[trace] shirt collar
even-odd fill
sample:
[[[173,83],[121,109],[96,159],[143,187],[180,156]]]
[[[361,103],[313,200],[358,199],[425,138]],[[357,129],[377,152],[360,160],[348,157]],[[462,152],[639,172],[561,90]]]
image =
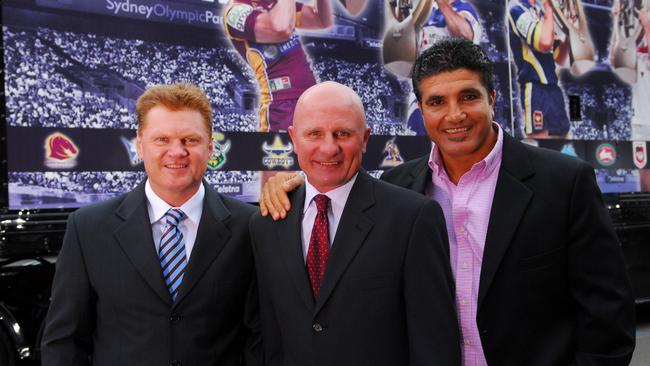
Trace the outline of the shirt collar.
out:
[[[148,179],[145,184],[145,192],[148,203],[148,211],[151,225],[152,224],[160,220],[172,206],[167,203],[154,192]],[[179,207],[184,212],[188,219],[197,224],[199,223],[202,212],[202,208],[205,191],[203,184],[201,184],[195,194],[188,200]]]
[[[488,176],[500,165],[503,147],[503,131],[498,123],[493,122],[492,125],[496,127],[497,131],[497,140],[493,148],[484,159],[474,164],[470,170],[471,171],[480,171],[480,179],[484,178]],[[433,177],[437,177],[441,178],[444,177],[448,178],[447,172],[444,168],[444,164],[439,151],[436,147],[435,143],[432,142],[432,147],[429,159],[428,164],[432,172]]]
[[[358,171],[350,180],[343,185],[327,192],[323,194],[330,198],[331,203],[332,207],[344,207],[349,195],[358,175]],[[303,214],[307,210],[313,199],[316,195],[321,194],[309,181],[308,177],[305,177],[305,190],[306,188],[305,200],[303,208]]]

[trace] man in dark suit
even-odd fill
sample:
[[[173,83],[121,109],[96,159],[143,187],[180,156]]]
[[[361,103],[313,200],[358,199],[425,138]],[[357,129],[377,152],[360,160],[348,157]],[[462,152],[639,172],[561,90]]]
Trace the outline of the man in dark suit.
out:
[[[148,179],[131,192],[111,200],[82,208],[70,215],[62,249],[59,255],[42,345],[42,362],[46,366],[97,365],[240,365],[248,330],[244,325],[246,303],[253,274],[253,262],[247,226],[253,207],[220,195],[201,181],[212,149],[211,130],[212,112],[210,104],[202,90],[189,84],[150,87],[138,100],[136,108],[138,116],[137,150],[144,163]]]
[[[366,125],[362,102],[351,89],[335,82],[324,82],[305,91],[298,101],[292,126],[289,131],[299,163],[306,176],[306,184],[294,192],[290,198],[295,208],[284,221],[274,222],[270,217],[254,216],[250,224],[260,295],[260,315],[266,364],[291,366],[426,365],[460,365],[460,353],[458,329],[453,302],[453,288],[448,259],[446,235],[442,212],[436,203],[412,192],[377,180],[359,169],[370,131]]]
[[[432,197],[442,205],[449,233],[451,266],[453,270],[465,365],[627,365],[632,355],[635,339],[633,298],[619,245],[594,177],[593,168],[581,161],[547,150],[527,146],[511,138],[492,120],[495,94],[491,62],[481,48],[465,40],[450,39],[438,42],[417,59],[413,72],[413,84],[430,138],[434,144],[430,154],[387,171],[381,179]],[[288,207],[278,192],[291,189],[292,183],[268,187],[262,200],[266,209],[273,209],[273,215],[279,218]]]

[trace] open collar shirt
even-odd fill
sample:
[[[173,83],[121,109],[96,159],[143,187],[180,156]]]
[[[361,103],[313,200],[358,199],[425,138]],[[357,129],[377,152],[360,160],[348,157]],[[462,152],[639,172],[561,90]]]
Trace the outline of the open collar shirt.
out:
[[[462,175],[457,185],[451,181],[446,171],[438,149],[434,143],[430,155],[429,164],[432,174],[432,183],[427,190],[427,196],[432,197],[441,205],[445,217],[449,239],[451,265],[456,285],[456,305],[461,329],[464,366],[487,366],[476,321],[479,285],[483,255],[493,198],[502,159],[503,141],[503,131],[498,124],[492,123],[498,131],[497,142],[488,155],[482,160],[473,165],[469,171]]]

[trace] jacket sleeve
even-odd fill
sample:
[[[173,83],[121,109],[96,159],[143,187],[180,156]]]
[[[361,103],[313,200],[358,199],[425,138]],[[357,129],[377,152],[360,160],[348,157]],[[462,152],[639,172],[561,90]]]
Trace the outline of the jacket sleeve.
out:
[[[253,273],[246,303],[245,316],[244,322],[248,332],[245,353],[245,366],[261,366],[264,364],[262,347],[261,328],[259,313],[259,297],[256,274]]]
[[[46,323],[42,343],[42,366],[65,366],[90,365],[92,352],[92,337],[95,321],[95,306],[96,298],[90,284],[75,222],[75,215],[73,212],[69,217],[61,251],[58,256],[52,290],[51,302],[46,319]]]
[[[593,169],[586,164],[581,164],[575,180],[571,197],[568,252],[569,267],[569,287],[577,308],[575,340],[575,365],[628,365],[635,347],[635,333],[634,300],[621,249],[607,211],[603,203],[601,193],[596,183]]]
[[[257,342],[255,349],[254,357],[249,358],[249,364],[272,366],[283,365],[282,337],[279,330],[280,326],[274,314],[274,309],[269,292],[264,262],[260,248],[264,244],[263,239],[265,231],[263,227],[263,218],[258,214],[254,214],[249,222],[249,228],[255,263],[256,281],[255,291],[257,307],[258,307],[256,322]]]
[[[405,261],[404,288],[407,313],[407,322],[410,350],[410,362],[411,366],[440,365],[461,365],[460,335],[455,306],[453,278],[449,261],[447,233],[443,213],[439,205],[434,200],[428,200],[422,206],[413,225]]]

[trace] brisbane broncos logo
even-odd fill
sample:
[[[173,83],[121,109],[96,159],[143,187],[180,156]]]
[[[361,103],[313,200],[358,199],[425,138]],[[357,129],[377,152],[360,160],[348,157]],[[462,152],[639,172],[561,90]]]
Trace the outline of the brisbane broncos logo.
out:
[[[45,164],[51,168],[70,168],[75,166],[79,150],[72,140],[68,137],[60,132],[56,132],[47,137],[45,146],[46,150],[46,159]]]

